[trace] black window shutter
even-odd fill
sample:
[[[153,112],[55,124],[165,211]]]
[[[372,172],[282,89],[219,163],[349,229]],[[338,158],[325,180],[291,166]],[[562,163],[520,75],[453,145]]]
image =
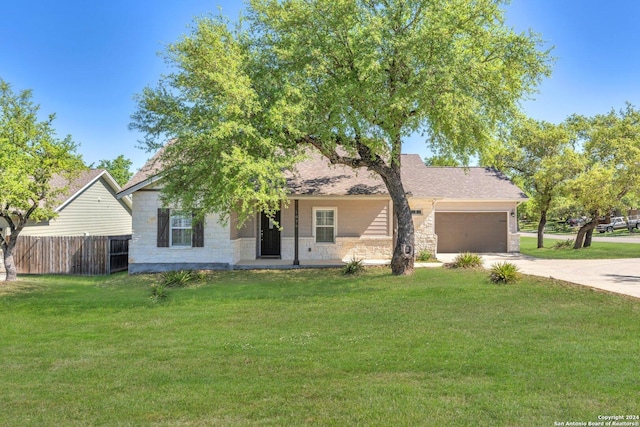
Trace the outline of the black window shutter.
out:
[[[192,228],[192,247],[204,247],[204,218],[201,222],[196,220],[196,216],[194,213],[193,217]]]
[[[170,231],[169,227],[170,219],[170,210],[166,208],[158,208],[157,217],[157,247],[169,247],[169,235]]]

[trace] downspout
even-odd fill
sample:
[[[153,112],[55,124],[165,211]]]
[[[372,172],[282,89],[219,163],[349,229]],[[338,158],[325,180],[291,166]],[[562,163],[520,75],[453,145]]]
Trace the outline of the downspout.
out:
[[[293,266],[300,266],[299,257],[299,200],[295,198],[294,203],[294,255]]]
[[[432,232],[434,237],[435,243],[435,245],[433,249],[433,256],[436,260],[437,259],[438,237],[439,236],[435,233],[435,229],[436,223],[435,225],[436,212],[435,210],[438,199],[432,199],[431,215],[433,215],[433,228]]]

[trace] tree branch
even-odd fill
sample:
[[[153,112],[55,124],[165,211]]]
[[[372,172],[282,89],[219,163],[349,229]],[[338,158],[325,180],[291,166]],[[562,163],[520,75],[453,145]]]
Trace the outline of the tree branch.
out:
[[[352,168],[365,168],[373,171],[383,176],[389,176],[391,169],[387,166],[382,158],[378,155],[373,153],[369,147],[356,138],[355,143],[359,157],[341,155],[334,149],[327,148],[318,138],[308,135],[299,139],[298,143],[308,144],[314,147],[324,156],[328,159],[331,164],[340,164],[348,166]],[[338,145],[341,145],[338,140]]]

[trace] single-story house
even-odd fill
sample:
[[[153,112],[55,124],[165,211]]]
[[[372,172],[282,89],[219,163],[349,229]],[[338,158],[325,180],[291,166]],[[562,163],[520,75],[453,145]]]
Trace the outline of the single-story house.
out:
[[[264,259],[280,259],[279,263],[299,265],[344,262],[354,258],[373,261],[391,260],[395,233],[392,202],[381,179],[365,170],[354,170],[348,167],[330,165],[324,157],[316,154],[301,162],[288,178],[289,197],[276,218],[281,228],[260,212],[240,227],[233,212],[227,224],[222,225],[216,215],[206,216],[204,225],[196,226],[191,220],[191,215],[180,211],[179,206],[163,206],[158,195],[162,187],[162,173],[155,155],[121,190],[117,197],[133,196],[133,232],[129,255],[129,272],[134,273],[184,269],[221,269],[257,265]],[[423,250],[437,253],[466,251],[481,252],[519,252],[516,212],[518,204],[527,199],[524,193],[499,171],[482,167],[427,167],[418,154],[402,155],[401,166],[404,186],[408,194],[414,221],[416,254]]]
[[[67,187],[66,191],[57,198],[55,211],[58,215],[50,220],[36,222],[30,220],[20,234],[22,236],[101,236],[127,235],[132,233],[132,204],[131,197],[116,197],[120,187],[108,171],[101,169],[88,169],[71,182],[59,177],[55,177],[50,181],[51,185],[58,188]],[[8,225],[4,220],[0,218],[0,232],[6,233]]]

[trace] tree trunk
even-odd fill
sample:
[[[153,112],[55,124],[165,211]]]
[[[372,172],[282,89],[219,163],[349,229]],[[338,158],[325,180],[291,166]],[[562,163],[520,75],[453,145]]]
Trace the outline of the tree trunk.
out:
[[[598,222],[597,217],[597,212],[596,214],[592,214],[592,218],[590,222],[584,224],[579,230],[574,243],[574,249],[580,249],[584,247],[588,247],[587,245],[586,238],[588,235],[588,243],[590,246],[591,240],[591,236]]]
[[[573,249],[580,249],[582,248],[586,232],[586,227],[588,223],[580,227],[577,234],[574,244]]]
[[[394,216],[397,222],[397,232],[396,241],[391,262],[391,267],[393,275],[409,275],[413,273],[414,267],[414,255],[415,251],[414,244],[415,241],[413,221],[407,197],[400,178],[399,169],[390,176],[382,176],[391,197],[394,209]]]
[[[584,242],[583,247],[590,247],[592,242],[592,238],[594,229],[593,228],[586,230],[585,238]]]
[[[354,169],[365,168],[378,174],[383,180],[392,200],[394,212],[394,217],[397,223],[396,241],[391,262],[391,267],[393,275],[409,275],[413,273],[414,267],[415,240],[413,220],[406,193],[404,189],[401,177],[401,148],[400,132],[398,130],[395,146],[397,147],[389,165],[379,156],[373,153],[367,145],[361,143],[357,136],[355,142],[359,157],[340,156],[335,150],[328,149],[320,140],[310,136],[303,138],[300,142],[312,145],[333,164],[343,164]]]
[[[415,252],[414,243],[415,240],[413,222],[408,201],[405,196],[399,206],[394,200],[394,214],[398,223],[396,246],[395,244],[393,255],[391,262],[391,267],[393,275],[409,275],[413,273],[414,267]]]
[[[547,220],[547,211],[542,209],[541,213],[537,232],[537,248],[539,249],[544,247],[544,241],[543,243],[544,234],[544,230]]]
[[[3,256],[6,274],[6,281],[13,281],[17,279],[17,270],[14,262],[13,255],[13,251],[14,245],[12,244],[7,245],[6,243],[2,245]]]

